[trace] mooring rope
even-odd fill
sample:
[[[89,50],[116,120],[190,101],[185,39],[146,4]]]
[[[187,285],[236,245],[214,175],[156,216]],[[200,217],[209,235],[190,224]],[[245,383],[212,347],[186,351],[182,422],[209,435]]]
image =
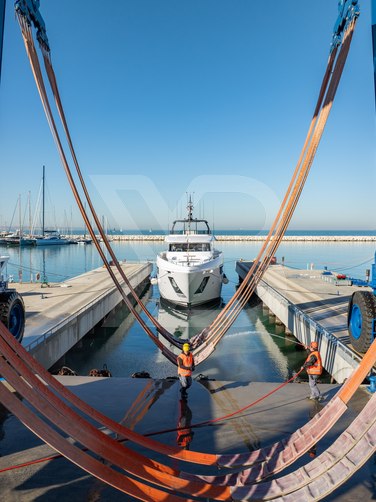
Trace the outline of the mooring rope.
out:
[[[231,418],[254,406],[295,380],[303,370],[300,370],[289,379],[254,401],[245,406],[226,415],[213,419],[191,424],[189,428],[196,428],[208,426],[222,422]],[[18,469],[64,457],[62,454],[53,454],[55,455],[46,456],[41,458],[18,464],[11,465],[4,468],[0,468],[0,473]],[[186,426],[177,427],[150,432],[143,435],[145,437],[149,437],[179,431],[187,428]],[[120,438],[116,440],[121,443],[124,442],[129,441],[129,438]],[[81,449],[86,450],[86,447]]]

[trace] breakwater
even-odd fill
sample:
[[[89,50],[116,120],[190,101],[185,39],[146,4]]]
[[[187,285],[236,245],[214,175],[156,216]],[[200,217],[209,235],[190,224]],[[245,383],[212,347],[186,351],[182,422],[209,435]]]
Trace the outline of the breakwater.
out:
[[[363,236],[365,235],[357,236],[358,235],[349,236],[340,235],[336,236],[332,235],[328,236],[322,235],[313,235],[309,236],[295,235],[289,235],[283,237],[283,242],[321,242],[325,243],[332,242],[376,242],[376,235]],[[136,235],[122,235],[111,235],[109,238],[110,240],[123,242],[128,241],[164,241],[165,235],[144,234]],[[215,237],[217,241],[230,242],[261,242],[265,240],[266,236],[260,235],[216,235]],[[77,235],[71,237],[81,237]]]

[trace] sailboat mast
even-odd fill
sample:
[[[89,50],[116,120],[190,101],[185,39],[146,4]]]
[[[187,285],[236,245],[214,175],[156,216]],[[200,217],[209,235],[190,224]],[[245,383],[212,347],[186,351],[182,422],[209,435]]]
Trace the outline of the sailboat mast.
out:
[[[21,195],[20,193],[18,198],[19,212],[19,236],[21,239],[22,233],[22,219],[21,202]]]
[[[371,11],[372,33],[372,38],[373,52],[374,74],[374,83],[375,99],[376,97],[376,0],[372,0],[371,7]],[[375,100],[375,104],[376,106],[376,102]]]
[[[45,234],[45,166],[43,165],[42,185],[42,236],[46,235]]]
[[[31,193],[29,190],[28,195],[28,204],[29,222],[29,235],[31,238],[32,232],[32,226],[31,209]]]

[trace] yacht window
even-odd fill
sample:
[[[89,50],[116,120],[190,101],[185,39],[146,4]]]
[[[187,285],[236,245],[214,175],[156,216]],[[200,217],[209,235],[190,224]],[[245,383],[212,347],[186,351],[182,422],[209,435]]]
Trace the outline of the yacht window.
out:
[[[173,277],[168,277],[172,287],[173,287],[174,291],[178,294],[183,295],[183,294]]]
[[[199,294],[203,292],[209,280],[209,276],[205,276],[200,285],[194,294]]]
[[[170,252],[206,252],[210,251],[210,243],[183,243],[178,246],[175,244],[170,244],[169,249]]]

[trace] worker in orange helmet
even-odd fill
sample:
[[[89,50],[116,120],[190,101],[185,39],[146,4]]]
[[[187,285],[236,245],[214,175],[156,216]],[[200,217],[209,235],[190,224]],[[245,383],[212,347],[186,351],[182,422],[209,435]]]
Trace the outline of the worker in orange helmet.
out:
[[[322,362],[320,353],[318,349],[318,344],[316,341],[312,341],[309,347],[310,352],[304,364],[301,368],[302,370],[305,369],[308,375],[309,381],[310,391],[310,395],[308,399],[319,401],[323,401],[325,397],[321,396],[321,395],[317,385],[317,380],[322,373]]]
[[[193,355],[190,350],[190,346],[188,342],[183,344],[182,353],[177,357],[178,370],[178,374],[181,385],[181,389],[180,390],[182,398],[187,398],[187,390],[192,384],[192,379],[191,375],[195,368],[195,365]]]

